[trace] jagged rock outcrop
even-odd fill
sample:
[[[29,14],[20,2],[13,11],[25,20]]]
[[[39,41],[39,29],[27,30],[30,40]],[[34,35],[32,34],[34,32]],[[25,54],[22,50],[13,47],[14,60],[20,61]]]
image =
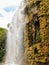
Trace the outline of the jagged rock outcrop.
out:
[[[25,8],[26,20],[26,24],[24,34],[25,38],[24,36],[24,43],[25,51],[24,56],[25,54],[25,60],[26,64],[24,65],[49,65],[49,0],[26,0],[27,3],[25,4],[27,4]]]

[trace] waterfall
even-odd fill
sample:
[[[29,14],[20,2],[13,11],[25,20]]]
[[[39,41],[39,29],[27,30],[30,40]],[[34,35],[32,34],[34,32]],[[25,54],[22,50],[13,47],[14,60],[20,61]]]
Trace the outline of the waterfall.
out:
[[[24,1],[22,0],[18,0],[17,2],[19,1],[18,5],[17,3],[17,7],[16,13],[15,13],[11,23],[9,27],[7,37],[7,41],[6,46],[7,50],[5,64],[3,65],[22,65],[22,61],[23,51],[23,33],[25,22],[24,18],[24,14],[22,14],[22,9]]]

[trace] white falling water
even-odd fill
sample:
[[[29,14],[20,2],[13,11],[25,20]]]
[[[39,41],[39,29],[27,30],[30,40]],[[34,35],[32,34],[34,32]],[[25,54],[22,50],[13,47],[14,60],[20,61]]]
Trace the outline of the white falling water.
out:
[[[3,65],[22,65],[22,61],[23,49],[23,36],[24,24],[25,20],[24,19],[24,15],[22,13],[22,8],[24,1],[23,0],[19,0],[16,2],[20,1],[19,2],[17,5],[17,9],[15,14],[9,27],[7,37],[7,43],[6,44],[7,50],[5,64]]]

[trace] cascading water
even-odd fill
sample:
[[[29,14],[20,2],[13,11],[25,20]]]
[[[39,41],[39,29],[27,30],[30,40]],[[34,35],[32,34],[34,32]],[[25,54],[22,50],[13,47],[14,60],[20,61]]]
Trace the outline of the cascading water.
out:
[[[15,25],[11,25],[13,26],[10,26],[8,31],[7,42],[6,46],[7,48],[6,61],[7,65],[11,64],[15,64],[14,63],[16,59],[16,29],[14,29],[15,27]]]
[[[21,4],[25,2],[23,0],[19,0],[19,4],[17,6],[17,10],[13,18],[8,30],[7,39],[7,43],[6,44],[7,50],[5,64],[3,65],[22,65],[22,61],[23,49],[23,35],[24,21],[24,15],[22,13],[21,9],[18,8],[22,8],[23,4]],[[21,6],[18,6],[19,5]]]

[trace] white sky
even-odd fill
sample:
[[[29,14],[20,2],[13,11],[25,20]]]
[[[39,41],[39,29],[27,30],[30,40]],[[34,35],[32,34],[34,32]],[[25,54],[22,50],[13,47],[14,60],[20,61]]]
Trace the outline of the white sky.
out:
[[[21,0],[0,0],[0,27],[5,27],[6,28],[8,23],[11,22],[13,16],[16,11],[16,6],[19,5],[19,4]],[[7,8],[8,6],[11,10],[12,11],[8,11],[8,12],[3,8],[9,9]],[[9,7],[13,7],[14,8],[15,6],[15,10],[12,10],[12,8]]]

